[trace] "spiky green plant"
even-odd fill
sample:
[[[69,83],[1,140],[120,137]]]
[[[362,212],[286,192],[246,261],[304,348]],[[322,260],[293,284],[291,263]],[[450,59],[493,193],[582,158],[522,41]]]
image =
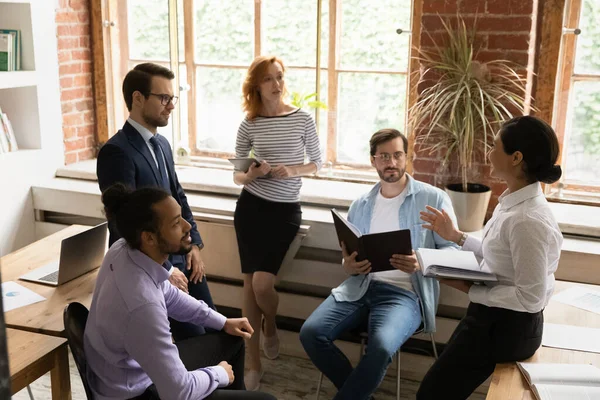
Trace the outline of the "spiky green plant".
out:
[[[476,151],[487,151],[494,135],[502,122],[513,117],[510,108],[523,112],[524,108],[525,80],[515,69],[515,64],[505,60],[496,60],[484,63],[475,60],[474,39],[475,29],[468,29],[463,19],[457,15],[457,28],[452,28],[449,20],[441,19],[447,39],[445,46],[434,42],[434,51],[418,50],[421,66],[421,78],[433,83],[421,92],[417,101],[410,110],[409,122],[413,132],[421,131],[416,141],[432,154],[446,150],[443,156],[443,165],[447,164],[453,154],[457,153],[463,189],[466,193],[469,172]]]
[[[322,101],[312,100],[310,99],[316,98],[317,94],[315,91],[315,93],[305,94],[297,92],[292,92],[290,98],[291,96],[291,104],[298,108],[303,108],[306,106],[310,108],[317,109],[317,108],[321,109],[326,110],[327,108],[326,104]]]

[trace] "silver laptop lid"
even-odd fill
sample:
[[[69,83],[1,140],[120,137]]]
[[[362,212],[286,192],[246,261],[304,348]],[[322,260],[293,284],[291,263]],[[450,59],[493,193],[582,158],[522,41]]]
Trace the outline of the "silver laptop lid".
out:
[[[105,222],[92,228],[62,240],[61,247],[58,280],[59,285],[65,283],[82,275],[100,266],[104,257],[107,243],[107,223]]]

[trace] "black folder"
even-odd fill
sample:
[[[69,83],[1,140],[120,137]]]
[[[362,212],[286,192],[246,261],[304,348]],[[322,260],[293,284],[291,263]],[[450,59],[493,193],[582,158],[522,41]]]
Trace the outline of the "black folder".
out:
[[[391,265],[389,261],[393,254],[401,254],[408,255],[412,254],[412,248],[410,230],[406,229],[387,232],[362,235],[358,229],[339,214],[338,210],[332,209],[334,224],[338,237],[339,241],[344,243],[349,254],[352,254],[356,250],[358,254],[355,260],[360,261],[367,259],[371,262],[371,272],[377,272],[397,269]]]

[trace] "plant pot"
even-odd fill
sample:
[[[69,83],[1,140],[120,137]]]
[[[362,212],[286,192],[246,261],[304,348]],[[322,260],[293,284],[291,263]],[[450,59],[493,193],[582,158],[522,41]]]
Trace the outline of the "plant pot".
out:
[[[481,184],[467,183],[467,192],[463,192],[462,184],[450,184],[446,186],[446,190],[451,200],[457,219],[459,230],[466,232],[470,232],[482,230],[491,194],[491,189],[487,186]]]

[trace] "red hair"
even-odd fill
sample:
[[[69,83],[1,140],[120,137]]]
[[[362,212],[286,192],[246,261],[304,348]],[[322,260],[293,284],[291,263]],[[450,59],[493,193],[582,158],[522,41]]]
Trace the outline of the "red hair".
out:
[[[252,120],[259,115],[262,105],[262,100],[258,88],[264,77],[265,76],[270,65],[276,62],[280,64],[283,72],[285,73],[285,67],[281,59],[275,56],[259,56],[254,59],[248,70],[242,87],[243,95],[243,102],[242,107],[248,119]],[[284,90],[282,96],[286,95],[288,91]]]

